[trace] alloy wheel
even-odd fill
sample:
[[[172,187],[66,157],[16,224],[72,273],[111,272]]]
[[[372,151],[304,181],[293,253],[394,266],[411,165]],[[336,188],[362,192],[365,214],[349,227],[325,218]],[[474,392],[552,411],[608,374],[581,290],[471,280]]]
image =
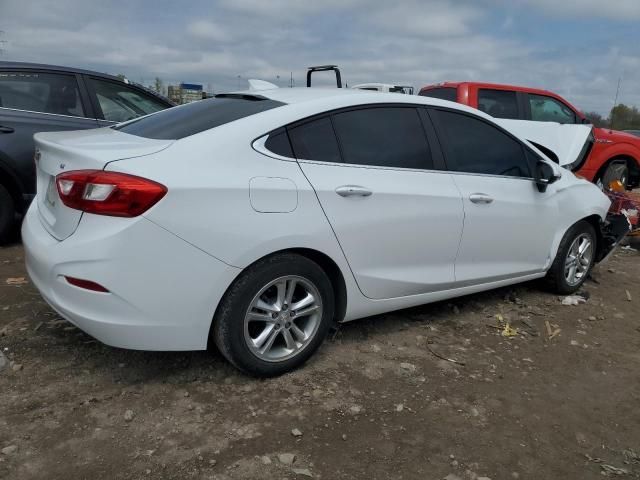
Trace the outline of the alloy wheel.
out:
[[[585,277],[588,272],[592,262],[593,256],[593,240],[589,234],[583,233],[574,239],[568,251],[566,259],[564,272],[566,281],[568,285],[573,286],[578,285]]]
[[[308,280],[299,276],[285,276],[276,279],[264,286],[253,299],[246,313],[244,320],[244,338],[249,349],[255,356],[264,361],[273,362],[279,362],[292,358],[304,350],[314,337],[322,320],[322,299],[317,288]]]

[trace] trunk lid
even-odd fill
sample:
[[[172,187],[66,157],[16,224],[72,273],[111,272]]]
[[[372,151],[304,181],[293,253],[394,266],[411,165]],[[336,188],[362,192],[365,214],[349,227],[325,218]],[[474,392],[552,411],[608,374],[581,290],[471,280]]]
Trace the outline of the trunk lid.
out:
[[[71,235],[76,229],[82,216],[82,211],[69,208],[62,203],[58,194],[55,178],[58,174],[69,171],[89,169],[102,170],[106,164],[112,161],[149,155],[167,148],[174,140],[153,140],[126,134],[108,127],[106,128],[67,132],[54,132],[38,133],[34,135],[36,151],[35,155],[37,190],[37,203],[40,220],[48,232],[58,240],[63,240]]]
[[[561,124],[553,122],[542,122],[522,120],[495,119],[495,121],[521,138],[529,141],[561,166],[569,166],[575,164],[579,167],[582,163],[583,157],[588,151],[588,143],[592,141],[592,126],[580,124]],[[552,152],[551,156],[548,151]]]

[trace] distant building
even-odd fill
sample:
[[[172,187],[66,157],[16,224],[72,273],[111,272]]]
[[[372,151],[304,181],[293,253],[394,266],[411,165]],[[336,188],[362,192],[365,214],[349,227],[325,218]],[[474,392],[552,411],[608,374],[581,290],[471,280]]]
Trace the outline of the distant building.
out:
[[[203,86],[199,84],[194,84],[182,83],[178,85],[170,85],[168,88],[168,98],[176,104],[184,104],[202,100],[206,94],[203,90]]]

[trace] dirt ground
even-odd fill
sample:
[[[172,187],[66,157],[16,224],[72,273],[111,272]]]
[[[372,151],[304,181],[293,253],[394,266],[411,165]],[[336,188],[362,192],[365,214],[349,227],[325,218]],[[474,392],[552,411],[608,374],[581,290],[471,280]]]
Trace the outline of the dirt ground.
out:
[[[597,267],[584,289],[590,295],[586,304],[565,307],[557,296],[542,292],[536,284],[525,284],[355,322],[342,326],[304,368],[276,379],[258,380],[239,374],[216,353],[159,353],[127,351],[103,346],[55,315],[30,284],[7,280],[25,277],[22,247],[18,244],[0,250],[0,346],[6,361],[0,372],[0,479],[132,479],[136,478],[259,479],[448,479],[600,479],[603,475],[640,479],[640,253],[621,249],[604,265]],[[515,337],[503,337],[499,316],[517,330]]]

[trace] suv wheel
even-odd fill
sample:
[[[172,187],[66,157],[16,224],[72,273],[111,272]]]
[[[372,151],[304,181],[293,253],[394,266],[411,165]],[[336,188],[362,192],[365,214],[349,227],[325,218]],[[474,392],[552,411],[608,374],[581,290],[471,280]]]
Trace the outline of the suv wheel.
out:
[[[247,373],[258,376],[272,376],[279,375],[300,366],[318,349],[329,329],[334,315],[334,296],[330,280],[320,266],[303,256],[288,253],[275,255],[258,262],[243,272],[226,293],[215,315],[212,336],[221,353],[235,366]]]
[[[559,294],[570,294],[578,290],[588,276],[594,264],[596,252],[596,235],[593,226],[585,221],[580,221],[574,225],[566,232],[559,246],[556,257],[546,277],[548,283],[552,290]]]
[[[15,222],[15,206],[14,201],[8,190],[2,185],[0,185],[0,243],[3,243],[7,241],[12,233]]]
[[[619,180],[624,186],[626,188],[628,183],[629,175],[629,170],[626,161],[621,161],[615,162],[615,161],[609,164],[598,181],[597,184],[602,190],[609,189],[609,185],[612,181]]]

